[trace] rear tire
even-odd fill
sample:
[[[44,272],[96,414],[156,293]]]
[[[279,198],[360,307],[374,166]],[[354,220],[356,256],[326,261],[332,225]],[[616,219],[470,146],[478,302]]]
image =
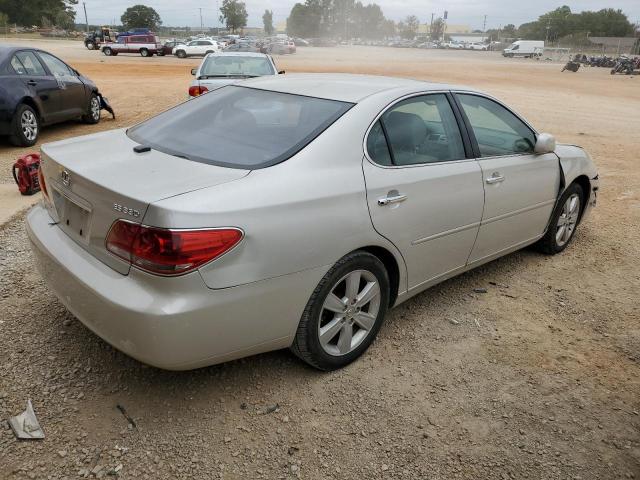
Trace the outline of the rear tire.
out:
[[[149,51],[149,50],[145,48],[141,48],[143,49],[140,49],[140,55],[143,57],[148,57],[152,56]]]
[[[535,246],[540,251],[550,255],[554,255],[560,253],[569,245],[573,238],[581,217],[584,201],[584,193],[582,188],[578,183],[573,183],[566,189],[557,205],[550,222],[549,227],[544,237],[537,242]]]
[[[94,50],[95,48],[95,43],[91,42],[87,42],[89,43],[86,43],[86,48],[89,50]]]
[[[310,365],[320,370],[329,371],[344,367],[363,354],[376,337],[388,309],[390,285],[388,274],[382,262],[376,257],[364,251],[356,251],[340,259],[325,275],[312,294],[302,315],[291,349],[294,354]]]
[[[187,55],[185,51],[183,50],[179,50],[176,52],[176,56],[183,59],[187,57]]]
[[[40,120],[36,111],[30,106],[26,104],[21,104],[17,109],[15,114],[12,119],[11,132],[9,139],[12,144],[19,147],[29,147],[34,145],[37,141],[40,131]]]

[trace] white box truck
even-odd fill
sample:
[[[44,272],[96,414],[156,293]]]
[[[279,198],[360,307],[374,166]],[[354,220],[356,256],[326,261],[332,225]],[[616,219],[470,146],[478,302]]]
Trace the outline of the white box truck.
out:
[[[513,43],[507,48],[503,50],[503,56],[508,57],[513,57],[520,56],[532,58],[542,56],[544,48],[544,41],[528,40],[518,40]]]

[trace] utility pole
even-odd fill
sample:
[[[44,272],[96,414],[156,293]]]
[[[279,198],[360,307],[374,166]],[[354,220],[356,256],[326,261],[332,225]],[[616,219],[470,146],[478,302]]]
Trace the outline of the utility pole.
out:
[[[87,14],[86,8],[86,4],[83,0],[83,6],[85,18],[86,30],[87,34],[89,32],[89,28]]]
[[[549,18],[547,23],[546,30],[546,34],[545,47],[546,47],[549,41],[550,25],[550,23],[551,19]]]
[[[485,13],[484,17],[483,26],[483,33],[487,32],[486,31],[486,26],[487,16]]]
[[[202,13],[202,9],[200,6],[199,10],[200,18],[200,28],[201,34],[203,31],[203,24]]]

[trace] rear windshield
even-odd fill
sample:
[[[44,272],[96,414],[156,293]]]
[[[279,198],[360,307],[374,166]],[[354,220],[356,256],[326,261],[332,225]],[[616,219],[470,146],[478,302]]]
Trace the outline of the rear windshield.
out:
[[[234,56],[210,56],[205,59],[203,64],[200,69],[199,78],[215,77],[252,76],[273,75],[275,73],[267,57]]]
[[[159,151],[198,162],[235,168],[256,169],[273,165],[288,159],[303,148],[354,105],[343,102],[236,86],[226,86],[179,105],[129,129],[126,134],[133,140]]]

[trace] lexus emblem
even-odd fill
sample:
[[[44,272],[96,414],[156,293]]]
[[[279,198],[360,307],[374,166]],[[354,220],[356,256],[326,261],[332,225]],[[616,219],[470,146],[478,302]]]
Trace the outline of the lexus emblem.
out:
[[[61,173],[61,180],[63,184],[64,185],[68,187],[70,186],[71,180],[69,172],[67,170],[63,170]]]

